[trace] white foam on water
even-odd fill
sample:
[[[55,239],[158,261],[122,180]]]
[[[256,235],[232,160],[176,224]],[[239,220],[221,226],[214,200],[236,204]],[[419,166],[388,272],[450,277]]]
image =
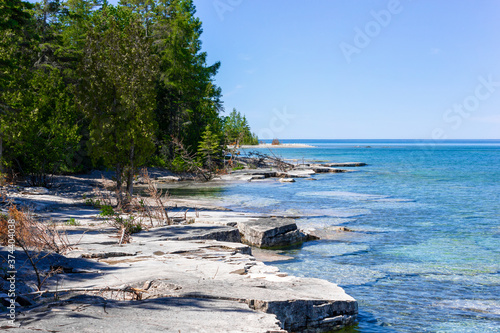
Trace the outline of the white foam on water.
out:
[[[291,208],[293,209],[289,209],[282,211],[275,211],[273,212],[282,215],[291,216],[295,216],[300,217],[298,216],[303,216],[303,212],[302,211],[298,209],[295,209]]]
[[[496,300],[486,300],[464,299],[460,299],[456,300],[444,300],[439,302],[434,305],[440,307],[476,312],[493,314],[500,315],[500,301]]]
[[[457,283],[465,285],[475,285],[492,286],[496,286],[500,284],[500,275],[492,273],[487,274],[480,273],[482,274],[469,275],[447,274],[425,274],[421,275],[422,278],[431,281],[446,282],[450,282]]]

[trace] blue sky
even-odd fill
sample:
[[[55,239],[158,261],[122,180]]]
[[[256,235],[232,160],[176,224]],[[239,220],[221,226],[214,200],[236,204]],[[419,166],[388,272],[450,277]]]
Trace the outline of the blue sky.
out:
[[[364,0],[194,0],[198,15],[203,23],[203,50],[207,52],[209,62],[221,61],[222,65],[215,83],[222,88],[226,115],[235,107],[246,115],[252,128],[261,138],[298,139],[500,139],[500,2],[496,0],[471,1],[467,0]]]

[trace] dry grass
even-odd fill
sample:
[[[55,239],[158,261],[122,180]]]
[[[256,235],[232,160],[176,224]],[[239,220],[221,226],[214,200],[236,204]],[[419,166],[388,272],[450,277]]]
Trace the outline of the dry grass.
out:
[[[169,225],[173,222],[169,217],[166,208],[166,203],[169,196],[158,189],[156,184],[150,177],[146,168],[141,170],[141,176],[147,187],[145,191],[147,196],[143,197],[137,195],[132,197],[126,206],[118,206],[116,198],[112,191],[94,188],[92,198],[85,198],[86,203],[102,210],[100,215],[112,226],[117,230],[117,237],[119,240],[119,244],[130,242],[132,234],[140,231],[145,228],[165,225]],[[105,179],[100,183],[105,184]]]
[[[25,207],[19,209],[11,203],[7,215],[0,215],[0,243],[5,246],[8,245],[8,220],[15,220],[15,231],[14,235],[15,245],[21,248],[27,257],[29,262],[33,269],[36,276],[38,290],[41,290],[42,286],[47,278],[56,273],[52,268],[49,272],[42,272],[38,267],[38,263],[52,253],[63,254],[72,249],[65,231],[60,229],[52,222],[46,223],[37,219],[29,208]]]
[[[149,197],[145,199],[135,196],[131,202],[133,209],[149,220],[151,227],[154,227],[155,222],[160,225],[171,225],[171,220],[166,209],[165,204],[168,199],[168,195],[162,193],[162,191],[158,189],[156,184],[149,176],[147,169],[145,167],[142,171],[142,177],[147,185],[146,193]]]
[[[8,233],[8,220],[15,220],[15,238],[17,246],[29,248],[30,250],[43,251],[48,251],[60,254],[64,253],[71,249],[70,243],[64,230],[58,228],[53,222],[45,223],[37,219],[29,208],[25,207],[18,209],[16,205],[11,204],[7,215],[0,215],[0,243],[5,246],[8,240],[7,231]]]

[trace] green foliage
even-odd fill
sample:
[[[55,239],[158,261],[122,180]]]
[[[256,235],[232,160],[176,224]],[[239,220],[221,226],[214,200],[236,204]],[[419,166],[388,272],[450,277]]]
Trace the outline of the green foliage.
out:
[[[245,169],[245,166],[239,163],[238,162],[237,166],[233,167],[232,169],[233,171]]]
[[[79,226],[80,224],[81,223],[74,218],[70,218],[65,224],[69,226]]]
[[[177,173],[188,172],[192,171],[191,165],[180,156],[181,155],[176,154],[174,158],[172,160],[169,166],[170,170]],[[195,162],[201,167],[201,163],[198,161]]]
[[[59,3],[55,1],[46,1],[35,6],[19,1],[1,1],[2,13],[0,43],[0,62],[3,66],[0,77],[0,111],[3,115],[0,119],[0,164],[4,167],[8,167],[26,176],[33,185],[50,186],[50,179],[47,175],[67,168],[81,139],[80,133],[81,127],[78,121],[81,117],[74,107],[74,99],[72,88],[67,79],[68,75],[67,71],[68,67],[63,55],[64,46],[59,39],[60,34],[59,13]]]
[[[158,154],[156,154],[151,156],[150,156],[147,162],[147,166],[158,167],[166,168],[168,166],[168,162]]]
[[[99,199],[85,198],[84,196],[85,203],[86,205],[91,206],[95,208],[101,208],[101,203]]]
[[[31,79],[28,83],[28,88],[23,95],[22,100],[18,105],[17,119],[12,119],[5,134],[7,141],[5,146],[12,159],[23,174],[30,177],[31,182],[35,185],[48,186],[47,175],[60,169],[77,149],[80,138],[76,112],[74,107],[72,94],[64,83],[59,71],[55,69],[33,71]]]
[[[5,186],[6,184],[6,177],[5,173],[4,173],[0,171],[0,186]]]
[[[153,113],[155,105],[155,91],[154,78],[156,74],[156,62],[150,51],[150,43],[145,36],[143,28],[135,16],[124,9],[107,6],[101,11],[93,13],[94,25],[88,34],[83,60],[80,68],[81,82],[78,98],[78,105],[90,121],[90,140],[89,151],[95,161],[100,160],[106,167],[115,167],[117,182],[117,189],[121,194],[122,176],[126,177],[128,196],[132,194],[133,176],[139,166],[143,165],[154,150],[155,123]]]
[[[224,134],[228,143],[236,145],[242,144],[247,145],[258,145],[258,138],[255,134],[251,133],[246,117],[239,112],[234,108],[230,115],[224,118],[223,123],[223,128]]]
[[[202,161],[204,166],[208,168],[211,171],[215,171],[217,166],[220,162],[223,156],[223,152],[220,138],[218,133],[212,131],[210,125],[206,125],[205,130],[203,133],[198,149],[198,153]]]
[[[116,215],[115,220],[115,224],[125,229],[125,233],[128,235],[136,233],[142,231],[142,225],[140,221],[136,221],[134,217],[130,216],[126,219],[122,217]]]
[[[153,19],[154,24],[151,29],[151,35],[154,42],[154,52],[159,58],[159,74],[157,84],[157,97],[156,118],[159,124],[158,139],[169,148],[163,152],[169,158],[174,157],[175,147],[168,144],[172,137],[179,139],[190,153],[195,153],[206,125],[209,124],[216,127],[219,120],[219,113],[222,109],[222,104],[220,100],[221,90],[212,83],[220,65],[219,61],[212,65],[207,65],[206,60],[207,56],[205,52],[201,52],[201,43],[200,38],[202,31],[200,20],[195,17],[195,8],[191,0],[156,0],[152,6]],[[147,21],[147,16],[142,18]]]
[[[113,216],[116,214],[112,206],[108,205],[104,205],[100,206],[101,211],[99,215],[103,217],[112,216]]]
[[[213,83],[221,63],[207,64],[207,55],[201,48],[202,27],[192,0],[122,0],[118,6],[109,5],[106,0],[46,0],[33,4],[19,0],[0,0],[0,172],[8,171],[26,176],[34,184],[47,186],[50,182],[50,174],[83,171],[94,165],[115,168],[118,191],[126,183],[128,196],[132,194],[133,175],[140,165],[168,166],[177,171],[216,169],[220,163],[223,142],[237,139],[244,144],[256,143],[257,139],[250,131],[246,119],[234,111],[225,121],[219,116],[222,111],[221,90]],[[181,154],[176,147],[174,138],[185,145]],[[99,202],[88,202],[92,205],[101,206]]]

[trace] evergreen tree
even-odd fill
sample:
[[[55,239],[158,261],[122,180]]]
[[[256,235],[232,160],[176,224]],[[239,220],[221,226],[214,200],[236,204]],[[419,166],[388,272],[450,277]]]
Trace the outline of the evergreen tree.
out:
[[[35,22],[32,11],[34,6],[30,3],[19,0],[0,0],[0,173],[4,167],[12,162],[12,158],[6,150],[9,145],[8,138],[12,127],[18,120],[19,111],[18,104],[21,98],[21,92],[26,88],[26,82],[29,76],[27,69],[35,56],[34,43],[35,36],[34,31]]]
[[[202,136],[198,149],[198,153],[202,161],[204,166],[208,168],[209,172],[213,172],[215,171],[223,156],[223,153],[220,136],[215,132],[213,132],[210,125],[206,125],[205,129]]]
[[[107,0],[43,0],[35,5],[19,0],[0,0],[0,171],[6,166],[10,170],[27,176],[34,183],[47,185],[47,175],[52,173],[81,171],[91,164],[90,155],[97,166],[114,167],[117,171],[118,189],[126,182],[128,195],[132,194],[132,180],[135,169],[151,157],[155,144],[163,153],[150,160],[163,164],[167,161],[175,161],[176,151],[171,143],[173,138],[184,146],[183,156],[196,156],[196,163],[204,163],[206,167],[216,166],[222,155],[221,144],[225,139],[246,143],[257,139],[250,131],[246,118],[234,110],[225,120],[219,116],[222,110],[221,91],[213,82],[221,63],[207,64],[207,54],[202,51],[200,38],[202,29],[192,0],[123,0],[118,7],[107,5]]]
[[[23,16],[18,12],[10,18],[17,17],[16,23],[6,25],[16,29],[2,29],[2,37],[11,36],[11,42],[6,53],[0,52],[8,57],[9,63],[2,72],[2,77],[8,77],[7,85],[2,79],[1,100],[4,112],[0,124],[0,136],[5,139],[3,161],[8,166],[26,176],[35,185],[50,185],[48,175],[64,169],[75,150],[80,139],[77,113],[74,104],[73,90],[66,80],[69,61],[63,57],[64,46],[61,41],[59,19],[61,15],[59,1],[45,1],[34,6],[18,2],[17,8],[24,8]],[[7,1],[13,5],[17,1]],[[2,42],[2,52],[6,48]],[[73,60],[72,67],[77,66]]]
[[[154,42],[154,51],[160,58],[160,71],[157,83],[157,101],[156,116],[160,126],[159,137],[163,144],[168,144],[172,137],[178,137],[191,152],[195,152],[207,124],[211,125],[213,130],[222,130],[218,113],[222,110],[221,93],[220,89],[213,84],[213,78],[216,74],[220,66],[219,62],[209,66],[206,62],[206,53],[201,51],[201,45],[200,36],[202,32],[201,23],[199,19],[195,17],[195,8],[191,0],[157,0],[153,10],[155,14],[152,35]],[[167,151],[172,154],[173,149]]]
[[[246,117],[239,112],[234,108],[228,117],[224,117],[223,128],[224,134],[228,143],[233,144],[237,146],[241,144],[254,145],[258,144],[258,139],[256,135],[251,132]]]
[[[81,67],[81,83],[78,96],[79,105],[90,120],[90,152],[95,160],[101,160],[106,167],[115,167],[117,188],[121,200],[123,177],[127,183],[126,193],[131,197],[133,189],[133,175],[137,168],[142,165],[154,150],[154,142],[155,124],[153,114],[155,103],[154,79],[156,74],[155,61],[150,51],[150,45],[139,22],[134,15],[118,7],[107,6],[94,14],[94,26],[88,35]]]

